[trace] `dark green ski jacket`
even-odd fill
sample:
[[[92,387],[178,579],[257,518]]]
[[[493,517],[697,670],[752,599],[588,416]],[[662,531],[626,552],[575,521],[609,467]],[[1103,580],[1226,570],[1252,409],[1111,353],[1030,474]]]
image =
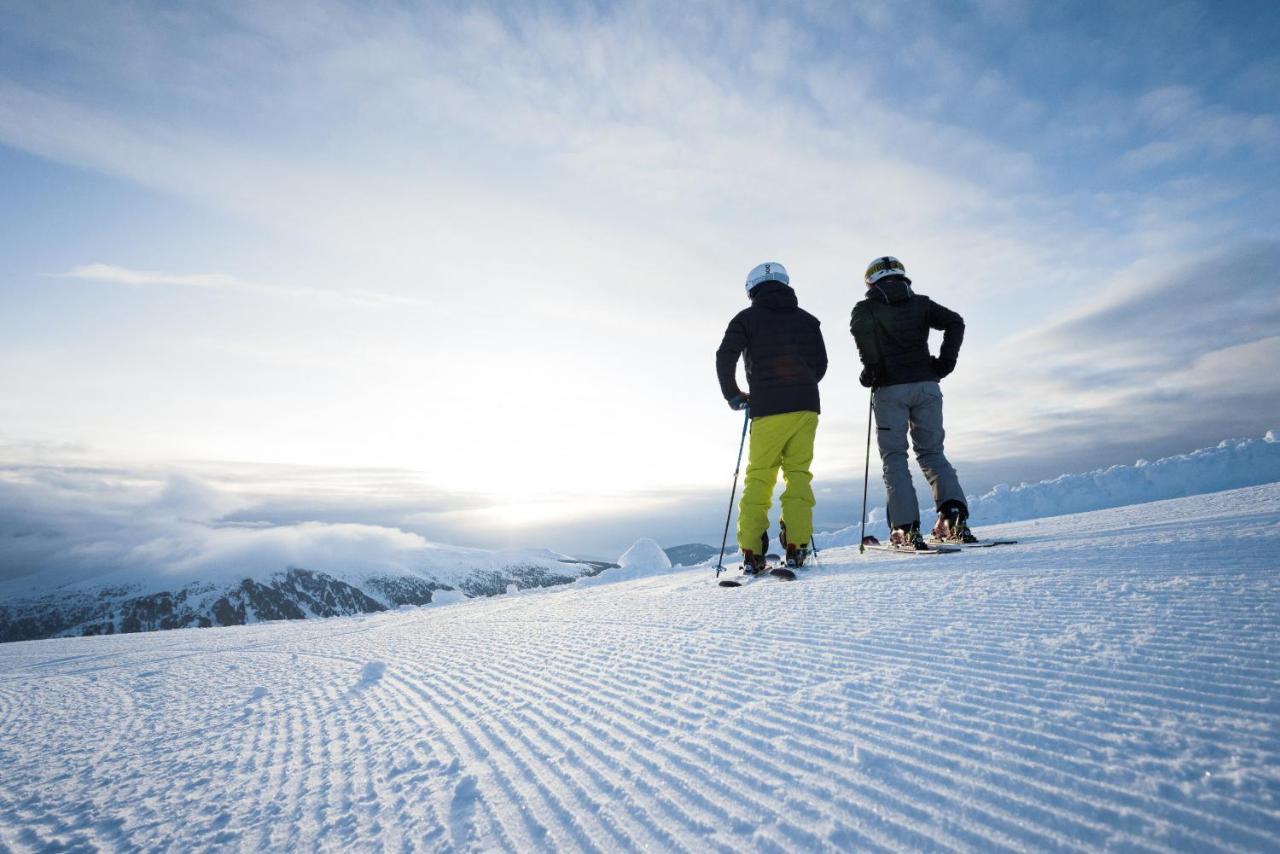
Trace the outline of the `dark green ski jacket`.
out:
[[[894,275],[868,287],[866,298],[856,304],[852,312],[850,326],[864,369],[861,379],[864,386],[879,387],[915,382],[940,380],[954,370],[964,335],[965,323],[960,315],[934,302],[927,296],[915,294],[906,280]],[[938,358],[931,357],[928,345],[930,329],[942,330],[943,338]]]

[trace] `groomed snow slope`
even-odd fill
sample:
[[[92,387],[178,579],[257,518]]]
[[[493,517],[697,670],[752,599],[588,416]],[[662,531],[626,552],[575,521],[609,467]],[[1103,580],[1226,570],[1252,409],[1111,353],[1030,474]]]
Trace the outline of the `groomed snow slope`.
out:
[[[1019,546],[924,558],[830,550],[795,584],[767,580],[738,590],[717,589],[705,567],[598,586],[575,586],[368,617],[7,644],[0,652],[0,849],[233,847],[249,850],[302,848],[822,850],[1280,850],[1280,483],[1272,485],[984,530],[1024,540]]]

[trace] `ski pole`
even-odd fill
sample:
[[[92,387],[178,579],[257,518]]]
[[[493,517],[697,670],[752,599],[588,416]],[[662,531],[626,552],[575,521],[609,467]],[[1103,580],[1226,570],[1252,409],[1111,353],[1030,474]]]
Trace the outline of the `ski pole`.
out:
[[[722,564],[727,542],[727,535],[732,514],[734,500],[736,496],[736,487],[740,471],[742,455],[750,419],[749,404],[744,408],[744,423],[733,481],[733,485],[724,530],[724,535],[722,539],[722,547],[716,570],[717,579],[723,568]]]
[[[872,422],[872,416],[874,405],[874,391],[872,391],[869,400],[867,437],[866,448],[866,458],[864,466],[864,487],[861,518],[860,554],[865,553],[866,545],[865,527],[866,523],[866,507],[868,490],[870,445]]]

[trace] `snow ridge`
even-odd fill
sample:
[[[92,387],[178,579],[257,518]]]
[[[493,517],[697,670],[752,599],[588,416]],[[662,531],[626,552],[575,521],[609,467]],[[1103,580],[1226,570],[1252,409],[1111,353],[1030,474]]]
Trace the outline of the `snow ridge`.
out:
[[[1012,487],[1001,483],[985,494],[968,496],[971,523],[977,526],[1048,517],[1138,504],[1280,481],[1280,442],[1274,429],[1259,439],[1227,439],[1212,447],[1154,461],[1138,460],[1132,465],[1117,465],[1077,474],[1064,474],[1052,479]],[[826,548],[857,544],[860,540],[860,526],[849,526],[838,531],[815,534],[817,546]],[[876,507],[868,515],[868,528],[881,532],[886,528],[884,507]],[[926,498],[921,498],[921,508],[932,506]]]
[[[1275,431],[1268,431],[1262,439],[1226,439],[1214,447],[1152,461],[1139,460],[1133,465],[1117,465],[1081,474],[1065,474],[1051,480],[1011,487],[1001,483],[983,496],[971,497],[972,515],[990,524],[1122,506],[1280,481],[1280,446]]]

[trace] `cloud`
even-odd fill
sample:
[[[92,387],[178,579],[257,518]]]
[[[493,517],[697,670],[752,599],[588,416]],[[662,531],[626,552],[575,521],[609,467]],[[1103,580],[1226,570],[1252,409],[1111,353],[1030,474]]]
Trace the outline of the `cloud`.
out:
[[[1071,216],[1041,193],[1046,176],[1036,154],[967,115],[974,111],[1037,125],[1052,114],[989,62],[989,53],[960,47],[983,33],[941,9],[919,9],[906,46],[889,61],[877,49],[895,21],[875,4],[778,12],[737,5],[626,4],[512,15],[499,7],[397,9],[373,17],[348,4],[330,2],[300,15],[260,5],[238,6],[217,15],[194,10],[157,20],[134,14],[72,24],[30,13],[32,35],[51,29],[86,79],[73,95],[38,82],[0,84],[0,139],[45,156],[85,165],[357,253],[404,274],[420,262],[465,277],[478,294],[527,273],[526,259],[567,247],[555,268],[594,278],[600,265],[583,263],[601,215],[630,234],[615,250],[629,258],[637,280],[682,296],[685,284],[644,258],[709,254],[709,247],[790,246],[796,254],[832,255],[844,247],[893,245],[919,259],[920,270],[984,295],[1013,287],[1007,278],[968,274],[997,265],[1045,282],[1097,272],[1090,255],[1124,255],[1122,236]],[[1184,124],[1213,108],[1172,87],[1145,100],[1152,123],[1177,108]],[[940,106],[893,88],[903,70],[927,82]],[[983,5],[982,26],[1004,22],[1009,4]],[[1140,201],[1122,198],[1112,203],[1131,223]],[[121,93],[103,93],[94,71],[118,82]],[[1149,218],[1140,227],[1157,231],[1169,223]],[[201,107],[201,121],[188,120],[193,102]],[[845,49],[829,50],[834,32]]]
[[[293,524],[234,525],[219,521],[230,512],[251,502],[189,475],[171,474],[161,480],[134,472],[10,467],[0,469],[0,588],[9,596],[20,596],[24,590],[91,581],[165,589],[194,580],[220,582],[280,571],[295,566],[346,576],[373,573],[407,574],[420,567],[431,545],[419,535],[390,526],[312,521]]]
[[[1002,351],[972,369],[1001,378],[980,391],[976,400],[963,397],[948,408],[953,425],[961,423],[965,446],[980,459],[1052,456],[1054,466],[1070,460],[1093,465],[1120,457],[1186,450],[1187,444],[1215,441],[1223,435],[1255,435],[1273,426],[1280,393],[1280,375],[1274,370],[1280,350],[1280,241],[1256,241],[1233,245],[1215,253],[1185,256],[1159,270],[1148,263],[1095,283],[1096,299],[1063,317],[1053,319],[1014,338]]]
[[[475,289],[516,274],[523,259],[567,242],[551,225],[563,217],[563,232],[582,231],[581,199],[603,192],[619,200],[607,213],[638,235],[659,231],[668,251],[693,237],[704,246],[758,241],[785,244],[898,238],[929,246],[953,268],[972,268],[979,258],[1003,257],[1022,269],[1053,268],[1031,251],[1025,212],[999,194],[1036,178],[1035,158],[989,135],[925,119],[859,85],[871,61],[816,52],[816,25],[757,10],[712,5],[692,15],[685,8],[625,4],[597,13],[508,16],[494,10],[434,8],[374,17],[337,3],[300,17],[257,6],[233,10],[234,34],[194,13],[157,20],[102,21],[118,38],[102,40],[88,28],[58,24],[79,65],[110,73],[132,97],[108,96],[89,80],[72,95],[40,84],[0,81],[0,139],[36,154],[96,169],[395,265],[433,257],[432,268],[465,271]],[[168,285],[262,290],[237,278],[157,274]],[[763,37],[807,61],[742,65]],[[220,86],[192,93],[226,72],[241,84],[233,93]],[[192,99],[206,111],[202,122],[185,120]],[[132,62],[108,72],[117,53],[128,53]],[[664,279],[641,273],[658,288]]]
[[[1098,283],[1099,299],[1078,309],[1069,318],[1043,326],[1028,334],[1042,350],[1062,353],[1057,365],[1078,373],[1081,382],[1101,382],[1110,373],[1162,373],[1213,351],[1270,336],[1280,325],[1280,242],[1261,241],[1239,244],[1206,256],[1183,260],[1176,269],[1126,288],[1123,278]]]
[[[76,266],[68,272],[47,275],[58,278],[69,278],[136,287],[169,287],[220,290],[283,299],[335,301],[349,304],[380,307],[423,307],[428,305],[427,300],[363,290],[343,289],[338,290],[277,286],[247,281],[223,273],[197,274],[178,274],[136,270],[100,263]]]
[[[533,520],[512,517],[523,510],[477,496],[425,492],[410,473],[273,466],[191,465],[176,467],[27,464],[0,464],[0,603],[30,590],[84,582],[150,585],[163,590],[192,580],[227,581],[297,566],[336,574],[415,573],[443,551],[469,554],[470,548],[530,550],[551,546],[568,554],[612,560],[639,536],[652,536],[665,545],[715,541],[723,524],[727,491],[674,488],[629,494],[619,502],[600,497],[542,501]],[[821,478],[816,519],[819,526],[838,527],[855,520],[863,484]],[[877,477],[870,489],[871,501],[884,501]]]
[[[1141,169],[1163,166],[1196,157],[1223,158],[1244,148],[1271,158],[1280,146],[1280,121],[1274,115],[1239,112],[1206,103],[1195,89],[1182,85],[1157,88],[1139,97],[1134,106],[1135,114],[1141,123],[1144,134],[1155,138],[1123,153],[1119,161],[1126,167]]]
[[[544,492],[535,517],[518,516],[528,510],[484,496],[426,489],[416,473],[396,471],[214,464],[104,466],[87,460],[81,465],[26,462],[0,463],[0,600],[27,590],[88,582],[143,585],[163,589],[194,580],[231,581],[298,566],[345,577],[367,574],[410,574],[428,569],[443,578],[454,570],[497,560],[486,549],[541,549],[551,542],[573,543],[573,549],[611,559],[648,524],[643,518],[656,504],[643,496],[618,505],[596,497],[591,507]],[[695,508],[685,501],[681,516],[686,523]],[[30,449],[49,460],[51,449]]]
[[[834,366],[823,392],[828,426],[854,412],[847,469],[860,460],[856,372],[835,354],[858,268],[885,251],[903,256],[923,290],[964,311],[974,324],[948,410],[960,448],[1006,458],[1032,448],[1036,461],[1153,430],[1143,419],[1174,405],[1136,398],[1210,353],[1163,348],[1198,335],[1157,301],[1094,301],[1095,284],[1109,294],[1119,266],[1170,299],[1217,311],[1135,263],[1216,242],[1226,234],[1273,231],[1248,179],[1218,173],[1225,155],[1191,177],[1156,186],[1136,171],[1115,181],[1117,161],[1197,165],[1198,152],[1266,159],[1274,119],[1220,106],[1209,90],[1115,79],[1127,58],[1030,4],[983,3],[977,26],[954,4],[912,8],[908,27],[888,3],[806,5],[627,3],[600,6],[396,5],[371,14],[356,3],[316,2],[301,10],[269,4],[194,6],[159,15],[133,4],[71,16],[37,3],[7,21],[0,47],[42,56],[0,73],[0,142],[233,215],[270,242],[281,232],[309,249],[272,260],[276,269],[313,266],[335,282],[372,281],[383,291],[291,287],[223,260],[138,260],[97,247],[72,260],[121,259],[73,268],[63,275],[115,285],[408,307],[393,291],[432,295],[433,323],[382,324],[361,340],[277,322],[223,334],[219,354],[283,352],[298,359],[295,372],[248,370],[206,395],[210,363],[192,357],[167,387],[149,360],[133,373],[77,372],[86,352],[61,341],[71,357],[10,362],[12,376],[36,363],[28,388],[51,389],[32,432],[63,436],[67,401],[102,397],[86,435],[98,437],[134,402],[157,434],[187,445],[167,455],[334,459],[418,466],[440,482],[539,494],[547,483],[644,489],[681,477],[714,480],[722,406],[700,370],[742,273],[762,257],[778,255],[795,269],[804,305],[826,319]],[[388,515],[273,494],[227,518],[283,524],[408,518],[398,505]],[[1253,293],[1212,317],[1230,329],[1265,299]],[[685,418],[655,442],[653,417],[678,403]],[[1033,339],[992,346],[1012,329],[1045,320]],[[322,385],[315,360],[346,363]],[[1235,217],[1215,215],[1243,198],[1252,208]],[[1058,312],[1086,319],[1074,335]],[[1015,49],[1029,67],[999,66]],[[133,412],[114,434],[133,437]],[[84,375],[88,390],[63,384]],[[429,510],[413,522],[437,524]]]

